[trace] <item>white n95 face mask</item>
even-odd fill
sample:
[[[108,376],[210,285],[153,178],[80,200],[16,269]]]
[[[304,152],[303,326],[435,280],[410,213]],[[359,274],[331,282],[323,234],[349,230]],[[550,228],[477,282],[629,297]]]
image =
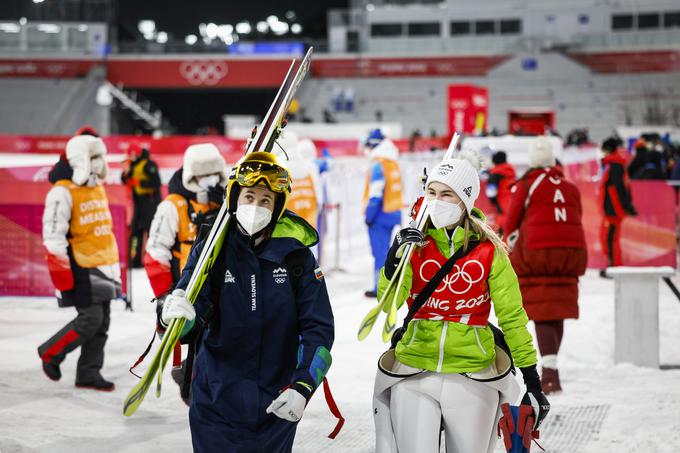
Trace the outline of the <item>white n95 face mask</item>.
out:
[[[272,218],[272,211],[263,207],[252,205],[239,205],[236,211],[236,219],[243,229],[251,236],[259,232],[269,224]]]
[[[456,204],[440,200],[433,200],[428,201],[427,208],[432,222],[435,228],[439,229],[456,223],[463,217],[463,211],[460,205],[462,201]]]
[[[96,157],[91,159],[91,174],[93,174],[99,177],[103,174],[104,168],[106,164],[102,157]]]
[[[203,189],[207,191],[211,188],[216,186],[220,181],[220,175],[211,175],[207,176],[201,177],[197,179],[197,184]]]

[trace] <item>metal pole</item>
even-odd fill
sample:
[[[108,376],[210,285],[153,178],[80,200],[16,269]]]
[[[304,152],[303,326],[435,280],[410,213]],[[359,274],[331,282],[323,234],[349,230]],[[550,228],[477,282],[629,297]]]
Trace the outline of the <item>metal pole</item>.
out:
[[[333,271],[344,272],[344,270],[340,266],[340,233],[341,217],[342,207],[340,203],[335,204],[336,212],[336,225],[335,246],[336,252],[335,250],[334,264]]]

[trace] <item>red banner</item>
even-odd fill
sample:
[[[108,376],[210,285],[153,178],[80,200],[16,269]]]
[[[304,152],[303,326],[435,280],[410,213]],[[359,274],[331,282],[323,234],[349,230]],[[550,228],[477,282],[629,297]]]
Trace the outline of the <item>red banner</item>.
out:
[[[167,59],[163,58],[147,59],[141,57],[129,58],[116,57],[109,60],[107,65],[108,79],[111,83],[136,88],[279,88],[293,58],[271,59],[221,58],[217,57],[205,58],[195,55],[188,55],[184,58]]]
[[[593,71],[597,73],[635,73],[658,72],[680,72],[680,51],[676,50],[664,50],[660,51],[645,51],[578,53],[571,53],[567,55],[582,64],[586,65]]]
[[[171,136],[156,138],[149,136],[123,135],[102,137],[107,147],[108,152],[114,154],[127,154],[133,144],[149,148],[154,156],[167,155],[183,155],[187,147],[193,144],[206,143],[214,143],[229,163],[235,162],[244,154],[246,139],[235,139],[222,136]],[[70,137],[66,136],[42,136],[0,135],[0,152],[36,154],[59,154],[64,151],[66,143]],[[419,152],[445,148],[448,144],[448,139],[443,137],[432,138],[400,139],[393,141],[401,152],[415,151]],[[362,151],[358,139],[348,140],[335,139],[337,140],[313,140],[319,150],[326,148],[335,156],[360,155]]]
[[[39,59],[32,59],[0,59],[0,77],[31,77],[54,78],[68,78],[85,77],[93,66],[99,62],[97,60]]]
[[[442,56],[440,57],[360,57],[332,58],[320,57],[313,60],[312,65],[312,74],[316,77],[404,77],[433,76],[484,76],[493,68],[509,58],[508,56]]]
[[[623,221],[621,235],[621,244],[624,266],[676,266],[676,249],[675,196],[674,189],[663,181],[632,181],[631,185],[632,189],[634,204],[639,213],[638,217],[628,217]],[[582,219],[588,247],[588,268],[600,269],[607,267],[607,260],[601,246],[600,231],[602,216],[598,195],[599,183],[595,182],[574,181],[580,191],[583,210]],[[486,213],[494,212],[486,196],[480,196],[476,204]],[[495,216],[490,213],[489,222],[493,223]]]
[[[456,132],[470,134],[480,134],[485,130],[488,113],[488,103],[489,101],[487,88],[473,85],[462,85],[454,84],[448,86],[448,129],[450,137]]]

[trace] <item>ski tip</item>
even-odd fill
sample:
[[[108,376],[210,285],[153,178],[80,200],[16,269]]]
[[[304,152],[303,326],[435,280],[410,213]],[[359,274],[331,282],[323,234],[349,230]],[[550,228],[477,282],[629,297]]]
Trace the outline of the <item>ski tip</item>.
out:
[[[357,337],[359,341],[361,341],[365,340],[368,336],[370,332],[371,329],[362,327],[357,333]]]
[[[382,341],[386,343],[391,340],[392,334],[396,325],[393,323],[391,323],[386,320],[386,322],[382,331]]]
[[[133,415],[136,411],[140,404],[137,404],[137,401],[129,397],[125,402],[124,404],[123,411],[123,415],[127,417],[129,417]]]

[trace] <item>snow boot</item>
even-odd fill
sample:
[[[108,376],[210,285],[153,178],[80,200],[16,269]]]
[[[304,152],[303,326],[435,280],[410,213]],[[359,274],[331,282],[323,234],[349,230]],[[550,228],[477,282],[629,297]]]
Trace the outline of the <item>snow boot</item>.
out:
[[[115,383],[105,380],[101,376],[91,381],[76,382],[75,387],[85,389],[90,389],[100,391],[113,391],[115,388]]]
[[[557,369],[545,367],[542,370],[541,384],[543,391],[545,395],[553,394],[562,391],[559,377],[559,373]]]
[[[190,386],[189,389],[189,395],[185,397],[182,393],[182,389],[184,384],[185,374],[185,369],[186,359],[180,367],[174,368],[171,370],[171,374],[172,378],[179,387],[180,389],[180,395],[184,403],[188,406],[190,405],[190,400],[191,394]]]
[[[42,368],[46,376],[50,379],[54,381],[59,381],[62,375],[59,366],[50,362],[46,362],[42,361]]]

